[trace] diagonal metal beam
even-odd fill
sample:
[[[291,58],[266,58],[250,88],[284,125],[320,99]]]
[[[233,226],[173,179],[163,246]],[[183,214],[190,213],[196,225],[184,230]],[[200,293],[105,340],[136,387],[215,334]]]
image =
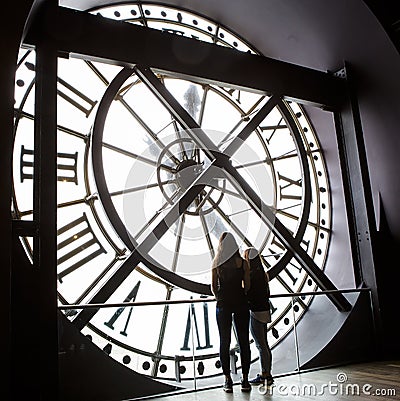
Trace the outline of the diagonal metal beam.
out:
[[[254,210],[275,235],[293,255],[300,264],[322,290],[338,290],[327,276],[320,269],[308,254],[301,246],[298,241],[295,241],[290,232],[280,221],[266,204],[260,198],[253,189],[234,167],[228,163],[224,162],[222,166],[227,173],[232,177],[231,182],[235,187],[248,201],[252,206]],[[351,305],[341,293],[328,294],[329,298],[340,311],[347,311],[351,309]]]
[[[279,220],[268,205],[267,206],[242,176],[232,165],[230,159],[230,155],[221,153],[216,146],[207,136],[201,128],[189,114],[176,100],[150,69],[136,66],[135,70],[137,74],[152,91],[187,130],[188,135],[198,144],[203,146],[211,143],[209,151],[214,159],[215,165],[223,170],[232,184],[243,198],[247,200],[253,209],[274,234],[293,255],[322,290],[335,290],[337,289],[331,281],[320,269],[313,260],[301,246],[299,241],[293,237],[290,232]],[[347,311],[351,309],[351,305],[341,293],[331,293],[327,295],[340,311]],[[250,132],[244,127],[247,136]],[[259,115],[254,117],[258,122]],[[248,126],[252,126],[251,120]],[[208,148],[204,149],[207,153]]]
[[[251,134],[261,123],[264,119],[272,110],[278,103],[279,97],[275,95],[270,98],[252,118],[250,121],[234,139],[232,140],[224,151],[224,153],[230,157],[232,157],[235,153]]]
[[[35,46],[42,37],[47,37],[50,32],[60,52],[73,55],[94,61],[101,61],[120,65],[131,66],[139,63],[179,77],[189,78],[200,83],[212,83],[222,86],[238,89],[245,89],[262,94],[273,94],[302,103],[312,104],[330,110],[336,110],[342,102],[345,89],[343,81],[329,73],[311,69],[262,56],[245,53],[229,48],[140,26],[113,20],[104,17],[58,6],[57,13],[36,18],[25,39],[25,44]]]
[[[142,65],[136,65],[133,69],[142,82],[144,83],[180,124],[185,131],[198,130],[203,130],[193,118],[173,96],[152,71],[150,68]],[[220,152],[216,144],[203,132],[200,136],[193,133],[190,135],[198,147],[212,160],[216,158]]]

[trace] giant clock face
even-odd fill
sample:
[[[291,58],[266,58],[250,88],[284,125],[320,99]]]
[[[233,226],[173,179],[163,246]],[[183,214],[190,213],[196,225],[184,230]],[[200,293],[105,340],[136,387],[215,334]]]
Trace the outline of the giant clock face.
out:
[[[283,224],[319,268],[323,271],[330,238],[330,201],[328,181],[321,150],[311,124],[300,105],[270,96],[158,74],[144,67],[124,68],[81,59],[59,58],[58,63],[57,138],[58,144],[57,222],[58,228],[58,289],[60,305],[95,302],[114,303],[135,301],[154,302],[151,306],[100,309],[97,313],[85,314],[79,310],[66,312],[70,320],[111,356],[136,371],[163,380],[176,380],[178,370],[180,379],[207,378],[221,373],[218,357],[218,333],[215,321],[215,303],[210,301],[211,262],[221,233],[226,230],[233,233],[242,249],[252,245],[260,250],[266,270],[271,273],[271,294],[313,291],[317,286],[257,212],[236,178],[219,167],[213,166],[216,154],[229,154],[231,167],[250,186],[279,222]],[[13,215],[19,219],[32,219],[35,55],[33,50],[21,49],[16,76]],[[224,27],[191,13],[162,6],[137,4],[111,7],[92,11],[110,17],[251,52],[255,51]],[[293,320],[303,316],[313,298],[307,295],[296,298],[293,315],[290,298],[273,298],[273,320],[268,333],[271,347],[277,346],[292,328]],[[201,297],[204,301],[180,305],[179,300]],[[23,238],[28,257],[32,250],[32,240]],[[168,300],[177,302],[166,306],[156,302]],[[187,203],[185,209],[177,206],[182,199]],[[190,129],[183,123],[190,121]]]

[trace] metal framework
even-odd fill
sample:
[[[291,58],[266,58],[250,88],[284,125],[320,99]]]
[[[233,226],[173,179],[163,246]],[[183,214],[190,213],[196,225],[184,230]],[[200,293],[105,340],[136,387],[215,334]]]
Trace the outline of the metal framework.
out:
[[[351,190],[359,182],[365,182],[365,172],[359,167],[357,146],[352,141],[361,134],[354,102],[347,101],[346,80],[333,75],[259,56],[238,52],[234,50],[150,29],[109,20],[86,13],[58,7],[48,20],[43,16],[38,18],[26,36],[25,45],[36,47],[38,57],[35,138],[35,189],[34,220],[33,225],[21,226],[21,230],[31,233],[35,230],[34,266],[40,268],[40,285],[46,287],[46,291],[40,291],[39,306],[44,333],[48,333],[42,340],[46,343],[47,357],[41,361],[41,369],[46,368],[52,379],[57,369],[57,354],[56,275],[54,267],[56,263],[56,194],[55,185],[57,174],[55,137],[56,125],[56,54],[75,54],[86,58],[127,66],[113,84],[110,92],[131,73],[133,67],[135,72],[167,107],[181,125],[187,128],[192,140],[209,151],[212,162],[232,177],[238,184],[236,189],[246,198],[260,217],[289,250],[287,258],[294,257],[323,290],[340,311],[348,311],[351,306],[343,294],[335,291],[335,287],[299,244],[299,238],[293,237],[283,224],[276,220],[269,209],[230,163],[229,158],[237,145],[233,142],[224,155],[219,152],[186,111],[177,104],[154,73],[166,71],[180,77],[190,77],[192,81],[217,83],[225,87],[240,88],[274,96],[241,133],[242,139],[252,131],[251,127],[273,107],[280,104],[282,98],[318,106],[335,112],[338,129],[344,139],[340,143],[345,179],[353,183],[348,187],[347,198],[354,224],[350,228],[355,239],[354,229],[369,232],[369,193],[364,197],[361,204],[353,197]],[[205,186],[198,178],[182,196],[139,247],[131,249],[131,253],[118,271],[91,301],[92,305],[102,303],[109,298],[114,289],[141,260],[141,253],[146,253],[171,225],[176,222]],[[368,263],[364,278],[373,270],[373,258],[370,241],[353,247],[356,264]],[[77,328],[84,328],[96,311],[95,307],[81,310],[75,322]],[[181,54],[189,59],[195,56],[199,63],[187,63]],[[212,179],[207,169],[200,179]],[[101,160],[94,161],[95,169],[101,169]],[[281,267],[277,266],[273,274],[278,274]],[[130,243],[130,238],[122,238],[126,244]],[[102,199],[106,207],[108,200]],[[44,294],[50,294],[50,301]]]
[[[249,202],[260,217],[289,250],[284,260],[271,273],[276,276],[284,266],[284,262],[293,255],[322,289],[334,291],[335,287],[321,271],[300,245],[299,240],[305,228],[303,220],[295,239],[284,227],[230,163],[230,157],[237,149],[241,141],[247,138],[253,129],[282,98],[296,99],[304,103],[315,104],[327,109],[337,109],[343,97],[343,80],[332,75],[255,55],[248,54],[198,41],[128,24],[123,24],[96,16],[59,7],[55,17],[44,21],[38,18],[25,39],[27,44],[37,46],[46,31],[51,30],[53,34],[53,46],[61,53],[73,53],[93,59],[133,66],[137,75],[153,92],[182,126],[187,129],[191,138],[201,149],[205,149],[213,163],[232,177],[237,184],[237,189]],[[256,115],[222,154],[192,118],[174,99],[154,74],[150,67],[157,71],[165,71],[199,81],[216,82],[222,85],[248,89],[265,94],[273,93],[273,97]],[[105,302],[116,287],[137,264],[141,260],[140,255],[149,251],[155,243],[177,219],[203,189],[204,185],[192,185],[138,249],[134,249],[123,265],[102,290],[92,299],[93,303]],[[129,68],[122,71],[109,89],[110,95],[102,100],[108,103],[115,91],[131,72]],[[339,310],[349,310],[351,306],[342,294],[328,295]],[[74,321],[81,329],[90,319],[94,311],[84,312]],[[116,224],[117,230],[126,244],[131,243],[123,227],[118,227],[122,222],[112,216],[111,220]],[[309,176],[305,171],[304,182],[306,199],[305,208],[310,203]],[[195,54],[204,54],[203,59],[197,63],[187,63],[177,53],[184,54],[187,61]],[[101,152],[94,152],[95,171],[102,171]],[[153,264],[152,268],[165,277],[170,274]],[[98,179],[100,189],[105,187],[104,175]],[[110,197],[102,200],[106,207],[112,204]],[[302,155],[303,169],[307,167],[306,156]],[[95,121],[101,128],[105,121]],[[308,213],[306,209],[302,215],[307,219]],[[147,67],[138,66],[137,61],[143,64]],[[201,292],[208,293],[206,289],[202,287]],[[253,71],[244,75],[243,71]],[[82,314],[89,314],[84,319]],[[280,107],[283,113],[286,108]]]
[[[342,103],[345,90],[344,81],[331,74],[261,56],[244,53],[235,50],[148,28],[106,19],[96,15],[59,7],[56,16],[39,18],[28,33],[24,44],[35,46],[42,36],[51,32],[59,53],[72,54],[95,60],[131,67],[138,63],[154,68],[154,71],[167,71],[180,77],[187,77],[198,82],[216,83],[224,87],[243,88],[264,94],[274,94],[281,97],[318,106],[330,110],[335,110]],[[190,61],[196,59],[196,64]]]
[[[57,358],[58,350],[57,301],[57,283],[55,266],[57,262],[57,246],[56,223],[57,209],[56,194],[57,166],[56,157],[57,153],[56,130],[57,67],[57,51],[51,42],[44,41],[37,46],[37,63],[35,101],[35,123],[34,127],[35,149],[35,161],[39,167],[34,169],[34,199],[33,222],[36,232],[33,237],[34,241],[33,266],[37,271],[37,294],[39,306],[38,310],[40,326],[40,365],[42,370],[40,387],[43,394],[43,399],[52,399],[54,387],[58,380]]]

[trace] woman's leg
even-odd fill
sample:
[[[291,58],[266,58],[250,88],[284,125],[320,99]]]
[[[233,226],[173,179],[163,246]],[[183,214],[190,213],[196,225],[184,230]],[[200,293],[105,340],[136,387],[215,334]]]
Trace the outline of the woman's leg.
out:
[[[234,321],[238,338],[240,350],[242,369],[243,378],[247,379],[250,368],[251,357],[250,353],[249,334],[249,322],[250,316],[249,311],[247,307],[244,307],[234,312]]]
[[[219,330],[220,342],[220,347],[219,351],[221,366],[224,374],[228,379],[230,376],[230,345],[231,339],[232,317],[232,312],[222,307],[217,307],[216,311],[216,315],[217,325]]]
[[[267,340],[267,325],[257,320],[253,316],[250,319],[250,330],[256,346],[259,352],[261,369],[262,375],[264,378],[271,375],[272,354]]]

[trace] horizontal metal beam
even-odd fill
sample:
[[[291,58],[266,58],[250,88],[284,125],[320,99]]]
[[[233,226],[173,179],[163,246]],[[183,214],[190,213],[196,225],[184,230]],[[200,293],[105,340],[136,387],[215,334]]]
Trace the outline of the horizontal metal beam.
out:
[[[215,297],[210,296],[205,298],[172,300],[152,301],[146,301],[140,302],[136,301],[128,302],[121,302],[97,304],[75,304],[61,305],[57,308],[60,310],[74,310],[92,309],[94,308],[103,309],[136,306],[147,306],[170,305],[184,304],[201,303],[208,303],[217,301]],[[291,293],[287,293],[271,294],[270,297],[274,299],[279,298],[296,298],[304,296],[317,296],[335,293],[339,293],[343,294],[348,293],[355,293],[370,292],[371,288],[351,288],[349,289],[322,291],[295,292]]]
[[[250,90],[262,94],[275,95],[302,103],[311,104],[332,111],[336,110],[344,99],[345,88],[342,80],[328,73],[257,55],[251,54],[186,37],[110,19],[80,11],[59,7],[56,15],[46,14],[37,19],[30,29],[25,39],[25,44],[35,46],[43,35],[50,40],[54,40],[59,52],[89,59],[127,66],[139,64],[148,66],[160,72],[166,72],[179,77],[188,78],[200,83],[212,83],[227,87]]]
[[[37,225],[35,221],[13,219],[12,221],[12,225],[13,233],[19,236],[23,236],[32,237],[37,234]]]

